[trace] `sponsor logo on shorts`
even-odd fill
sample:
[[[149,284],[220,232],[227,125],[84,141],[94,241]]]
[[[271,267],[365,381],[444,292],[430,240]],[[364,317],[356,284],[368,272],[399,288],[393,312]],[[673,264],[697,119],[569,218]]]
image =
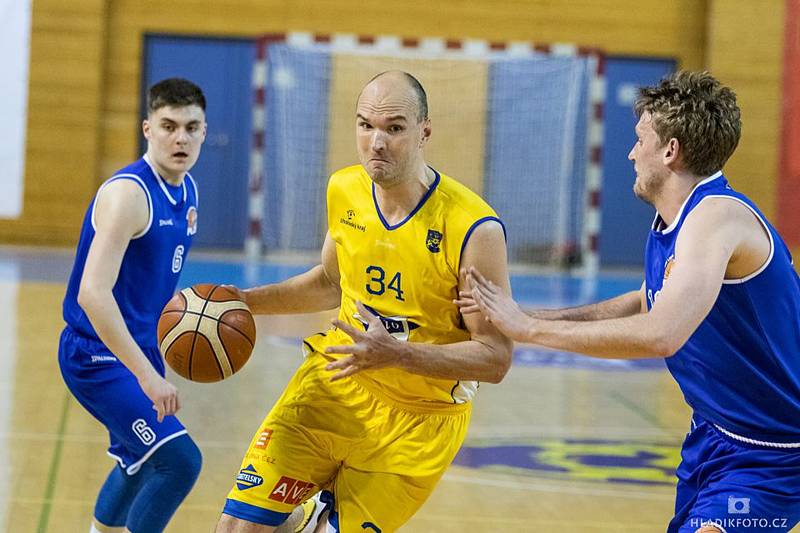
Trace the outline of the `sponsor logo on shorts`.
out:
[[[273,430],[265,427],[261,432],[254,446],[255,449],[266,449],[273,434]]]
[[[269,499],[280,502],[292,505],[296,505],[300,503],[309,492],[315,487],[315,483],[297,480],[286,476],[282,476],[270,493]]]
[[[112,362],[116,362],[117,360],[118,359],[114,356],[110,355],[91,355],[91,363]]]
[[[156,435],[154,431],[148,426],[146,421],[140,418],[136,420],[132,423],[131,427],[134,433],[142,442],[144,444],[150,446],[156,439]]]
[[[250,465],[240,470],[236,478],[236,486],[239,490],[243,491],[263,484],[263,478],[259,475],[251,463]]]

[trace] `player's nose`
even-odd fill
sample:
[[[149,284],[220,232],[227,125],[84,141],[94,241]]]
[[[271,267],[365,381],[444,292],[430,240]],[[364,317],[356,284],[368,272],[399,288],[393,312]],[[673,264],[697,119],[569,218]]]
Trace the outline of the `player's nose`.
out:
[[[384,137],[382,133],[377,130],[373,135],[372,141],[371,145],[373,150],[377,152],[383,151],[386,147],[386,142]]]

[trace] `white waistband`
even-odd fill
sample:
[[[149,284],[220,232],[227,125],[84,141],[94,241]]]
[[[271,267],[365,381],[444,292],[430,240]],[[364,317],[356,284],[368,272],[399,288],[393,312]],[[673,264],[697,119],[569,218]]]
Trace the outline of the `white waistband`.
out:
[[[727,430],[716,424],[712,424],[715,428],[725,435],[731,438],[745,443],[767,447],[791,449],[800,448],[800,442],[786,443],[781,443],[762,441],[753,439],[738,435]]]

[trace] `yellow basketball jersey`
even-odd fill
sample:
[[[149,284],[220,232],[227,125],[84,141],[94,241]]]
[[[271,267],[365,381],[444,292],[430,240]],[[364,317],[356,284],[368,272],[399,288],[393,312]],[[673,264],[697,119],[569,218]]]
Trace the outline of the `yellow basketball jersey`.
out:
[[[421,343],[446,344],[468,340],[470,336],[453,301],[457,297],[459,268],[463,249],[472,231],[482,222],[499,219],[493,209],[477,195],[450,177],[436,173],[435,181],[416,207],[404,220],[392,226],[387,223],[377,205],[371,179],[361,165],[341,169],[331,176],[327,190],[328,228],[336,247],[342,293],[339,319],[361,329],[367,326],[355,307],[358,299],[379,316],[389,332],[398,340]],[[366,387],[401,403],[428,406],[468,402],[475,394],[478,383],[425,377],[397,368],[361,372],[354,377]],[[340,330],[335,329],[306,338],[306,344],[322,354],[327,346],[352,343],[350,337]]]

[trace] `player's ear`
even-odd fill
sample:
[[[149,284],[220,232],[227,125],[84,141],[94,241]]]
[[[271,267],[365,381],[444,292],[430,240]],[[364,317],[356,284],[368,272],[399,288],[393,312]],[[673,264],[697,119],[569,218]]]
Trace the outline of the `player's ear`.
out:
[[[429,118],[424,118],[422,126],[422,133],[420,143],[420,147],[423,147],[424,145],[429,139],[431,135],[431,123]]]
[[[142,128],[143,134],[146,139],[150,140],[151,136],[151,130],[149,120],[145,118],[142,123]]]
[[[663,156],[664,164],[668,166],[677,162],[680,152],[680,142],[675,138],[671,138],[665,145],[664,155]]]

